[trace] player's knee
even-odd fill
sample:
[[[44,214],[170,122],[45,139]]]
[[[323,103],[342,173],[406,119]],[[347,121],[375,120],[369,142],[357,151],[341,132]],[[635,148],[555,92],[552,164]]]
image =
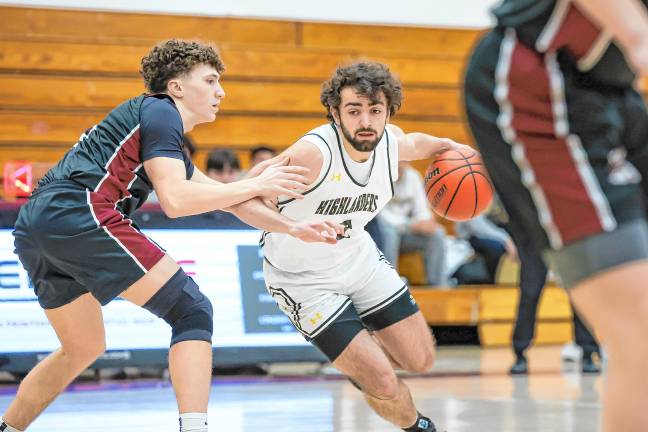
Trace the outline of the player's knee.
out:
[[[172,328],[171,346],[179,342],[191,340],[199,340],[211,342],[213,330],[213,309],[210,301],[204,294],[200,292],[195,282],[180,269],[143,307],[165,320]]]
[[[393,371],[387,371],[372,377],[370,381],[366,386],[362,386],[364,392],[370,396],[382,400],[393,400],[397,398],[399,394],[399,387],[400,387],[398,379]]]
[[[435,356],[434,349],[426,349],[421,351],[418,355],[410,359],[404,364],[400,365],[409,372],[416,373],[424,373],[428,372],[433,368],[435,360]]]
[[[106,351],[106,345],[105,338],[98,338],[94,340],[84,340],[83,343],[76,344],[72,346],[68,345],[63,345],[61,350],[70,362],[76,365],[81,365],[86,366],[92,363]]]
[[[213,309],[210,300],[195,287],[194,294],[185,292],[180,300],[169,313],[163,318],[172,326],[172,336],[171,345],[179,342],[191,340],[199,340],[206,341],[211,343],[213,331]]]

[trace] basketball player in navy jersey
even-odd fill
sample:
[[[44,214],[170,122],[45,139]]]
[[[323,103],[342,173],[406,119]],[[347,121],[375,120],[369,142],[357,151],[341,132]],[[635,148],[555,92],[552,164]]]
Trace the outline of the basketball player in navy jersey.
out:
[[[324,84],[320,99],[331,122],[310,131],[283,153],[293,164],[307,168],[307,181],[310,185],[302,201],[281,196],[277,204],[279,212],[291,218],[306,221],[320,221],[330,218],[345,227],[336,245],[299,244],[282,233],[265,233],[262,239],[265,257],[264,272],[268,290],[299,331],[328,357],[334,366],[348,377],[361,390],[372,409],[382,417],[406,431],[436,431],[433,421],[417,412],[408,388],[395,374],[394,367],[414,372],[426,372],[433,366],[434,344],[431,332],[405,285],[363,228],[393,196],[393,182],[398,178],[398,160],[430,159],[446,150],[466,147],[450,140],[419,133],[406,134],[398,127],[388,123],[402,103],[401,84],[384,64],[361,62],[338,68],[331,79]]]
[[[509,214],[513,239],[544,253],[561,278],[582,318],[589,323],[609,353],[607,385],[603,396],[603,431],[642,432],[648,430],[648,341],[648,225],[646,221],[646,200],[648,189],[648,114],[642,97],[634,88],[635,72],[648,73],[648,0],[506,0],[493,10],[499,24],[477,44],[467,70],[465,92],[468,120],[494,184]]]
[[[61,348],[44,359],[26,376],[0,422],[0,431],[15,432],[25,429],[77,375],[90,365],[106,349],[101,307],[118,296],[146,309],[166,321],[172,328],[169,368],[179,410],[181,431],[207,431],[207,410],[212,364],[212,306],[195,283],[162,249],[140,232],[128,217],[144,202],[151,191],[155,190],[163,210],[171,218],[227,208],[249,224],[308,242],[334,242],[340,227],[328,222],[306,223],[293,221],[267,208],[260,199],[286,195],[299,200],[307,182],[305,169],[286,165],[286,159],[268,161],[254,169],[248,179],[228,184],[215,183],[195,167],[182,149],[182,136],[198,124],[213,121],[225,94],[219,80],[224,67],[213,47],[195,42],[170,40],[153,48],[142,60],[141,71],[150,94],[134,97],[115,108],[97,125],[85,133],[56,166],[47,173],[19,214],[14,233],[16,250],[34,285],[38,300],[61,342]]]

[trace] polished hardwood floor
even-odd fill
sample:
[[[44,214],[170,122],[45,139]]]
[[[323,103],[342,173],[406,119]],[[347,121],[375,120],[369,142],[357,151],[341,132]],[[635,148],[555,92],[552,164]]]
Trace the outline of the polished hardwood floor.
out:
[[[474,431],[479,432],[592,432],[598,429],[602,375],[584,376],[579,373],[578,363],[566,363],[560,359],[561,347],[541,347],[530,350],[530,374],[525,377],[511,377],[506,373],[513,357],[507,349],[440,348],[435,371],[423,376],[405,376],[405,381],[412,391],[419,410],[433,419],[441,431],[454,432]],[[242,376],[215,377],[209,409],[210,431],[335,432],[395,431],[399,430],[382,420],[370,410],[357,390],[328,367],[288,366],[270,368],[273,375],[248,377]],[[35,432],[55,431],[86,432],[115,431],[132,432],[177,431],[176,407],[170,383],[164,380],[108,380],[98,382],[84,381],[73,384],[28,430]],[[0,414],[15,393],[15,384],[0,385]]]

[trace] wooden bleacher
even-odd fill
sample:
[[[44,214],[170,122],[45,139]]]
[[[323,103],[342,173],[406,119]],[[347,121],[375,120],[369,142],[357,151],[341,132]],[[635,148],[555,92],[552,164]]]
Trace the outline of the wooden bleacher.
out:
[[[413,288],[412,292],[428,323],[434,325],[477,326],[481,347],[510,346],[513,326],[515,321],[519,292],[518,286],[484,285],[462,286],[450,289]],[[538,310],[535,344],[561,344],[573,340],[573,328],[571,311],[565,290],[552,285],[545,287]]]
[[[319,99],[320,86],[337,65],[363,57],[387,63],[403,80],[405,97],[403,109],[393,121],[406,130],[426,132],[471,144],[463,116],[460,90],[465,60],[479,33],[473,30],[312,23],[306,22],[102,12],[13,7],[0,7],[0,78],[3,90],[0,94],[0,167],[8,160],[27,160],[42,164],[57,161],[86,128],[96,123],[116,104],[143,91],[143,84],[138,74],[139,62],[154,43],[170,38],[192,38],[215,42],[228,68],[222,81],[227,95],[216,123],[198,126],[191,134],[199,146],[196,162],[202,168],[208,151],[218,147],[233,147],[247,164],[247,149],[262,143],[282,150],[308,130],[326,121]],[[517,297],[516,287],[473,287],[445,290],[415,289],[414,294],[430,324],[477,325],[484,345],[508,345]],[[561,342],[571,339],[569,313],[565,296],[556,288],[548,288],[540,310],[539,341]],[[426,162],[414,164],[422,171]]]
[[[208,40],[217,43],[227,67],[223,82],[227,94],[217,122],[197,127],[192,134],[199,147],[196,163],[202,167],[207,153],[214,147],[230,147],[239,151],[245,164],[248,148],[263,143],[282,150],[303,133],[326,120],[318,99],[320,86],[338,64],[363,57],[387,62],[404,82],[406,102],[396,122],[406,130],[416,130],[450,137],[463,142],[469,142],[462,115],[459,90],[464,60],[478,33],[466,30],[312,23],[307,22],[80,11],[33,8],[0,7],[0,76],[4,90],[0,97],[0,165],[8,160],[25,159],[40,162],[54,162],[75,142],[82,131],[96,123],[116,104],[144,90],[138,72],[140,59],[154,43],[172,37]]]
[[[511,337],[516,317],[519,297],[519,262],[505,257],[501,260],[495,279],[496,285],[465,285],[449,289],[443,288],[425,287],[424,270],[421,253],[409,253],[400,255],[399,264],[399,273],[407,277],[413,287],[412,292],[428,323],[434,325],[473,326],[477,328],[481,346],[507,346],[511,344]],[[538,309],[535,344],[561,344],[573,340],[573,330],[572,313],[566,291],[549,281],[543,292]]]

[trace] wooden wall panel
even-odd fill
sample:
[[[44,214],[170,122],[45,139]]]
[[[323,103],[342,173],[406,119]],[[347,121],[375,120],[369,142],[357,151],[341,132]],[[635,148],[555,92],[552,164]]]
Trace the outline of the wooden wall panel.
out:
[[[215,146],[245,147],[265,143],[283,148],[291,144],[302,135],[312,129],[327,122],[324,117],[292,117],[272,116],[222,115],[214,122],[197,126],[191,133],[200,146],[210,147]],[[82,132],[102,119],[104,115],[96,114],[44,113],[6,112],[0,111],[0,144],[12,143],[26,145],[41,145],[46,144],[67,146],[74,144]],[[423,132],[441,136],[448,136],[459,141],[465,141],[465,131],[463,125],[457,122],[429,121],[416,121],[409,120],[396,123],[406,130]]]
[[[0,82],[4,90],[0,95],[0,162],[17,159],[51,162],[59,158],[78,138],[83,131],[97,122],[115,105],[145,90],[138,72],[141,59],[155,42],[169,37],[196,38],[215,41],[227,66],[223,81],[227,95],[217,122],[199,126],[191,134],[199,146],[198,160],[202,162],[211,148],[232,147],[246,160],[248,148],[262,143],[283,149],[309,130],[327,121],[319,101],[320,87],[338,65],[359,59],[369,59],[387,63],[404,83],[404,105],[393,121],[406,131],[420,131],[468,142],[463,119],[460,90],[465,56],[478,34],[474,31],[404,27],[366,26],[278,21],[7,7],[0,7]]]
[[[396,52],[413,54],[419,56],[440,56],[464,59],[471,48],[474,44],[479,33],[473,30],[449,29],[435,29],[415,27],[390,27],[382,26],[308,23],[304,23],[302,30],[302,43],[305,48],[333,48],[372,52]]]
[[[29,109],[71,109],[108,110],[127,99],[145,91],[143,81],[139,78],[114,78],[8,74],[0,74],[0,79],[4,90],[0,94],[0,106],[10,109],[14,108]],[[226,96],[221,107],[224,112],[277,113],[309,113],[313,115],[324,115],[325,111],[319,100],[321,85],[317,83],[285,82],[252,82],[230,81],[226,79],[222,83],[226,92]],[[453,117],[458,118],[462,116],[459,90],[454,89],[422,87],[412,87],[404,90],[404,103],[396,119],[409,116],[414,116],[426,118]]]
[[[107,12],[11,7],[0,7],[0,38],[11,40],[22,39],[60,41],[76,41],[84,43],[114,43],[123,42],[150,45],[169,38],[197,39],[229,43],[294,46],[297,35],[297,22],[279,21],[154,14]]]
[[[364,59],[386,63],[395,74],[406,84],[428,84],[458,87],[462,80],[464,65],[464,59],[425,57],[416,57],[398,52],[390,53],[370,54],[361,50],[351,52],[332,48],[327,50],[305,49],[282,50],[274,48],[266,50],[244,50],[234,47],[222,46],[221,51],[227,68],[226,75],[241,77],[260,77],[322,81],[329,78],[337,66]]]
[[[29,75],[0,75],[0,80],[3,84],[4,91],[0,95],[0,105],[10,110],[15,108],[41,110],[68,109],[100,111],[106,112],[125,100],[143,92],[144,88],[142,80],[134,79],[88,78],[72,77]]]
[[[61,146],[67,147],[73,145],[84,130],[96,124],[104,116],[98,115],[59,113],[15,112],[6,112],[0,111],[0,144],[6,145],[13,144],[22,149],[26,146],[40,147],[44,145]]]
[[[396,53],[392,55],[367,56],[340,51],[333,52],[316,50],[275,48],[261,50],[227,45],[221,45],[220,49],[226,68],[224,79],[260,80],[309,81],[320,83],[329,78],[338,65],[365,58],[386,63],[400,78],[407,86],[411,84],[441,86],[454,88],[459,86],[462,78],[464,62],[458,59],[428,58],[417,58]],[[86,43],[55,43],[24,41],[0,41],[0,70],[17,71],[38,71],[57,74],[105,76],[137,76],[141,59],[149,50],[148,46],[103,44],[98,55],[96,44]]]
[[[149,46],[126,45],[102,45],[99,53],[96,44],[86,43],[59,43],[5,40],[0,40],[0,69],[9,70],[19,70],[40,71],[63,74],[76,74],[83,73],[95,75],[134,75],[138,74],[141,58],[147,54],[150,48]]]
[[[28,161],[34,163],[40,163],[44,162],[53,165],[61,158],[67,149],[55,147],[49,147],[45,146],[39,147],[24,147],[17,151],[16,147],[8,146],[0,146],[0,166],[4,166],[5,162],[19,160]]]

